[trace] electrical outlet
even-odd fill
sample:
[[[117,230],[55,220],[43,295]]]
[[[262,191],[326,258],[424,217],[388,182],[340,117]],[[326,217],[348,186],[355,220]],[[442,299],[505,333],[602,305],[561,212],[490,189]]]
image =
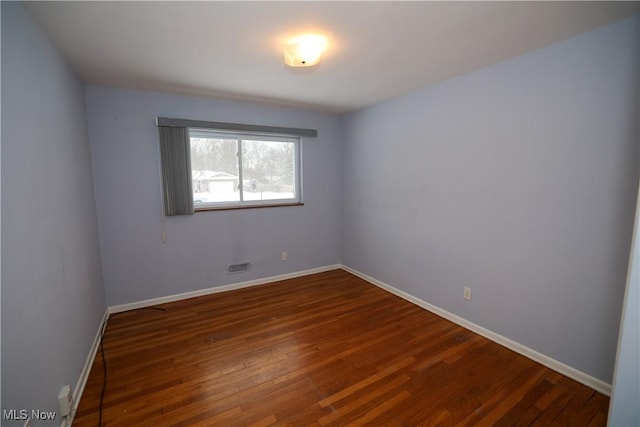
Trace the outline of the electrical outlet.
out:
[[[282,256],[281,257],[282,261],[287,261],[288,257],[288,253],[286,252],[282,252]]]
[[[472,296],[471,289],[467,287],[464,287],[464,293],[463,295],[464,299],[469,300],[471,300]]]
[[[59,410],[59,416],[64,417],[71,413],[72,405],[72,396],[71,392],[70,385],[65,385],[60,391],[58,396]]]

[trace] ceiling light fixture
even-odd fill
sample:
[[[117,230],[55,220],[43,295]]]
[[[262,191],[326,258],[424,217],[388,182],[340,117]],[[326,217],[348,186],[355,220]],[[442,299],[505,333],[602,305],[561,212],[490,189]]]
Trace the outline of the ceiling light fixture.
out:
[[[284,61],[286,65],[293,67],[308,67],[313,66],[319,63],[321,54],[326,46],[326,40],[324,37],[317,35],[304,35],[293,39],[283,45],[284,51]]]

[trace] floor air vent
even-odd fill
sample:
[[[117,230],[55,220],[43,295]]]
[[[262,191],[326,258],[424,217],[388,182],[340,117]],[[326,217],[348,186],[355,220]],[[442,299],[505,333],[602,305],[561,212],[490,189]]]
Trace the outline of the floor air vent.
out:
[[[231,273],[235,273],[247,271],[250,269],[250,265],[249,261],[244,263],[234,264],[228,266],[228,272]]]

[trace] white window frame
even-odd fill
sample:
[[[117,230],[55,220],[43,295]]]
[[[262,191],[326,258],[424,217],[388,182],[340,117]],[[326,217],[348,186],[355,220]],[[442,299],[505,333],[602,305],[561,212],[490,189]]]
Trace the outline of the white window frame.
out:
[[[302,190],[302,148],[301,137],[288,135],[278,135],[261,133],[224,131],[219,131],[214,129],[190,127],[188,129],[190,148],[192,135],[197,134],[216,139],[235,139],[237,143],[239,195],[240,201],[208,202],[200,203],[194,206],[194,212],[216,210],[235,209],[303,205]],[[244,200],[244,183],[242,167],[242,140],[284,142],[294,143],[294,197],[285,199],[253,200]]]

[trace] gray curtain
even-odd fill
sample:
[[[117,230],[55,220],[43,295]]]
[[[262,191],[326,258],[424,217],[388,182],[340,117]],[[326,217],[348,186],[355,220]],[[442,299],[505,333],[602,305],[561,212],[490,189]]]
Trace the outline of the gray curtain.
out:
[[[165,216],[184,215],[189,215],[194,213],[191,171],[189,134],[187,128],[181,127],[158,126],[159,131],[160,151],[164,206]]]

